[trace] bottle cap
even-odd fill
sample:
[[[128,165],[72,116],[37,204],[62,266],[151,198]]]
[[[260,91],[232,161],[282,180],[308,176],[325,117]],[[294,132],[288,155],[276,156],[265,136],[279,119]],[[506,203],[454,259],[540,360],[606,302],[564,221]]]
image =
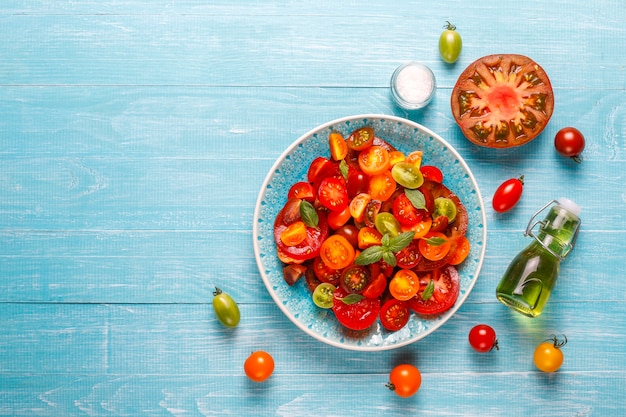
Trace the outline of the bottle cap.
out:
[[[561,197],[557,199],[557,204],[573,214],[577,216],[579,216],[579,215],[581,211],[581,207],[579,206],[574,202],[564,197]]]

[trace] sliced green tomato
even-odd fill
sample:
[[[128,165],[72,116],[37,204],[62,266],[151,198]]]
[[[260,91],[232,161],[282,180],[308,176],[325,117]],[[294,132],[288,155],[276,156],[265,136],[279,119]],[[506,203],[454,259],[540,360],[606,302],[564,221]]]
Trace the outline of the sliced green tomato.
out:
[[[391,213],[385,212],[381,212],[376,215],[375,220],[375,227],[377,231],[383,235],[388,234],[392,237],[396,236],[403,231],[398,220]]]
[[[324,309],[330,309],[333,305],[333,299],[336,288],[335,286],[329,283],[320,283],[315,289],[312,295],[313,302],[317,306]]]
[[[435,209],[432,216],[434,220],[439,216],[444,216],[448,218],[448,224],[452,223],[456,219],[457,211],[456,205],[454,203],[451,199],[444,197],[439,197],[434,200],[435,205]]]
[[[423,175],[420,170],[419,167],[409,162],[403,161],[395,164],[392,168],[391,172],[393,177],[397,183],[406,188],[411,189],[415,189],[419,187],[423,184],[424,180]]]

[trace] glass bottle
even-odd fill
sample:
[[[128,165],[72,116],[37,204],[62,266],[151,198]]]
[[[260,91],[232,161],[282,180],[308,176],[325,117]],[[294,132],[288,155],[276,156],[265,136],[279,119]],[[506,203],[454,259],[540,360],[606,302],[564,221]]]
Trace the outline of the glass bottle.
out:
[[[507,269],[496,289],[496,298],[507,306],[520,313],[530,317],[537,317],[542,313],[557,279],[560,263],[571,251],[575,243],[581,221],[579,217],[581,208],[573,202],[565,198],[559,198],[548,203],[532,216],[525,231],[524,235],[534,237],[533,241],[515,257]],[[537,216],[552,205],[543,221],[533,221]],[[538,224],[540,228],[536,234],[533,230]]]

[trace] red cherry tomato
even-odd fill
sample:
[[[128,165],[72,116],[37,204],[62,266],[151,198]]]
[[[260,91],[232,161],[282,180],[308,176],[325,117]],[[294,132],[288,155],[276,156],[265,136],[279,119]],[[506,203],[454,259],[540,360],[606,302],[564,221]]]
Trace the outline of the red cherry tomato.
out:
[[[554,144],[557,152],[563,156],[571,158],[580,163],[582,160],[581,154],[585,147],[585,140],[583,134],[577,129],[573,127],[564,127],[556,133]]]
[[[349,329],[356,330],[363,330],[371,326],[377,320],[380,309],[380,298],[368,298],[364,297],[359,301],[352,303],[345,302],[348,293],[340,286],[335,290],[332,309],[338,321],[344,326]]]
[[[494,194],[492,202],[493,209],[497,212],[505,212],[513,208],[519,201],[522,195],[523,189],[523,175],[519,178],[512,178],[507,180],[499,186]]]
[[[468,337],[469,342],[473,349],[477,351],[482,353],[491,351],[494,347],[498,351],[498,342],[496,337],[496,333],[494,329],[488,325],[484,324],[480,324],[473,327],[470,331]]]
[[[407,324],[410,317],[410,309],[408,303],[393,298],[384,303],[380,311],[380,318],[382,326],[386,329],[392,331],[397,331],[404,327]]]

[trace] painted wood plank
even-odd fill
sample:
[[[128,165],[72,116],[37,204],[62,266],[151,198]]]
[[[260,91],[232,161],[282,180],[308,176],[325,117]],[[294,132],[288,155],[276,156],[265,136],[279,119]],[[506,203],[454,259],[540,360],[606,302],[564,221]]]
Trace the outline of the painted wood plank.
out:
[[[222,375],[214,379],[209,373],[200,378],[187,375],[171,376],[145,375],[45,375],[0,377],[3,384],[21,388],[0,393],[0,412],[9,412],[17,416],[119,416],[123,415],[162,416],[230,416],[235,415],[297,417],[309,417],[313,409],[317,415],[338,416],[368,415],[373,412],[386,416],[427,415],[440,416],[457,416],[498,415],[503,409],[510,415],[591,416],[606,416],[619,415],[622,411],[624,385],[622,376],[613,372],[561,373],[552,377],[533,373],[486,374],[485,373],[423,374],[422,387],[416,396],[408,399],[398,398],[385,387],[387,374],[273,376],[265,385],[255,385],[241,376]],[[330,389],[342,395],[330,395]],[[520,392],[521,384],[529,388]]]
[[[4,276],[0,283],[0,302],[30,302],[163,303],[205,303],[212,299],[212,292],[215,286],[225,289],[243,303],[272,302],[262,282],[252,251],[252,237],[250,232],[228,232],[229,244],[224,244],[224,231],[109,231],[68,233],[64,232],[33,232],[0,232],[0,262]],[[606,282],[614,266],[622,263],[621,249],[626,242],[623,232],[618,233],[587,231],[582,229],[575,251],[562,264],[559,281],[552,297],[563,302],[608,301],[622,301],[626,288],[624,280],[610,278],[611,291],[605,291],[597,282]],[[512,258],[531,241],[520,232],[502,232],[490,231],[488,236],[487,251],[481,273],[469,300],[473,302],[493,302],[495,287]]]
[[[416,14],[414,5],[404,2],[395,2],[385,6],[385,13],[357,12],[358,8],[351,8],[350,20],[358,18],[361,26],[370,30],[345,30],[348,18],[341,14],[258,14],[260,5],[253,6],[246,14],[217,15],[162,13],[142,15],[112,14],[53,14],[49,15],[11,14],[3,16],[3,24],[14,29],[6,33],[0,52],[13,60],[0,63],[7,85],[182,85],[241,86],[338,86],[385,87],[392,70],[405,60],[418,59],[433,67],[441,85],[451,87],[462,68],[478,57],[497,51],[530,55],[553,75],[556,88],[570,88],[579,80],[585,80],[585,89],[623,89],[626,84],[626,75],[619,61],[596,45],[624,36],[626,30],[619,24],[625,15],[618,0],[604,2],[607,7],[590,13],[589,6],[570,7],[569,3],[555,2],[542,6],[542,15],[552,18],[537,19],[537,11],[532,8],[515,8],[518,31],[506,31],[512,10],[494,1],[484,5],[489,15],[490,25],[483,25],[480,32],[463,29],[473,27],[476,17],[462,12],[451,15],[449,6],[445,11]],[[465,47],[460,63],[450,72],[438,56],[437,42],[444,20],[453,20],[465,36]],[[538,45],[533,36],[537,33],[558,33],[558,37],[551,37],[549,47]],[[591,31],[586,23],[591,14],[599,24]],[[562,65],[565,58],[569,65]]]
[[[288,320],[276,306],[269,304],[241,304],[242,320],[236,330],[224,328],[217,320],[209,304],[48,304],[2,303],[3,331],[0,335],[0,375],[36,374],[47,375],[73,374],[96,375],[243,375],[242,365],[248,355],[254,350],[266,350],[274,356],[277,375],[344,374],[362,374],[388,372],[397,361],[409,361],[428,374],[452,374],[475,373],[506,375],[512,373],[538,373],[531,359],[536,345],[554,335],[567,335],[568,343],[563,349],[566,359],[560,371],[579,375],[591,372],[626,372],[623,354],[626,343],[625,325],[622,318],[626,311],[626,304],[620,301],[569,302],[552,300],[545,314],[536,319],[526,318],[497,303],[465,303],[456,315],[435,332],[420,341],[399,349],[380,352],[355,352],[329,346],[308,336]],[[471,327],[486,320],[496,329],[501,349],[485,354],[474,352],[466,340]]]

